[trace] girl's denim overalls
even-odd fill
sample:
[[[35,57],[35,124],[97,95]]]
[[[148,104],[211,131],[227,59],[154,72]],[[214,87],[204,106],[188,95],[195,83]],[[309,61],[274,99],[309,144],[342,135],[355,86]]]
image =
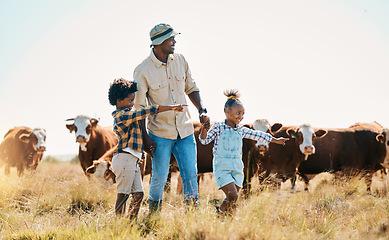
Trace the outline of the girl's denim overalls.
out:
[[[224,186],[232,182],[234,182],[238,187],[242,188],[244,174],[243,176],[242,148],[242,136],[235,129],[229,128],[226,129],[222,128],[220,130],[220,136],[216,152],[214,155],[213,164],[213,172],[216,184],[219,189]]]

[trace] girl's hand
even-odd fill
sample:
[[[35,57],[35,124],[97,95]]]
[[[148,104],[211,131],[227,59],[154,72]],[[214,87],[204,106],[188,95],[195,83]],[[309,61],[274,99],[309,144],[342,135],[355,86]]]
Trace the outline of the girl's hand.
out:
[[[207,115],[203,115],[202,117],[202,121],[201,123],[206,130],[209,130],[210,126],[210,119]]]
[[[177,105],[171,105],[172,109],[172,110],[180,112],[183,112],[184,111],[184,107],[189,106],[185,104],[175,104]]]
[[[288,139],[290,138],[279,137],[281,138],[273,138],[273,142],[281,145],[285,145],[286,141],[290,140]]]

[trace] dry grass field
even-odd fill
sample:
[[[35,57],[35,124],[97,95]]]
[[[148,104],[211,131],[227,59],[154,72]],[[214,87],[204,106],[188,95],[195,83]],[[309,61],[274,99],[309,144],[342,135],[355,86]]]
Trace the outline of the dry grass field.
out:
[[[30,176],[28,171],[20,178],[16,176],[16,172],[13,168],[10,176],[4,176],[4,168],[0,167],[0,239],[389,239],[389,202],[387,192],[387,181],[377,177],[373,180],[373,193],[366,192],[364,181],[357,177],[347,178],[336,178],[328,174],[321,174],[314,178],[308,192],[301,191],[291,192],[287,184],[283,185],[281,190],[267,189],[259,190],[260,186],[255,181],[250,198],[240,198],[236,213],[230,217],[219,216],[215,210],[214,204],[223,198],[222,192],[217,190],[211,175],[207,175],[200,185],[200,196],[201,206],[193,211],[185,212],[182,196],[175,193],[176,175],[173,179],[173,190],[165,195],[162,212],[159,218],[148,220],[148,176],[144,178],[145,198],[136,223],[132,223],[125,217],[116,219],[113,208],[116,198],[115,185],[110,189],[99,189],[97,179],[87,180],[78,164],[42,162],[35,173]]]

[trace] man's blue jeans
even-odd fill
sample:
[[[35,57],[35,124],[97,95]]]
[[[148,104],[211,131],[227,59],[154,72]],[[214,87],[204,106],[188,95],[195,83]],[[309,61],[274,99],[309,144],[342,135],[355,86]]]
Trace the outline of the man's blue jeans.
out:
[[[196,145],[193,133],[190,135],[182,139],[179,137],[174,140],[158,137],[150,133],[149,134],[150,138],[156,142],[156,148],[153,153],[154,157],[152,160],[152,175],[149,193],[149,200],[156,201],[161,201],[162,199],[164,188],[168,177],[170,160],[172,151],[177,161],[183,183],[183,188],[184,200],[194,198],[198,198],[197,168]]]

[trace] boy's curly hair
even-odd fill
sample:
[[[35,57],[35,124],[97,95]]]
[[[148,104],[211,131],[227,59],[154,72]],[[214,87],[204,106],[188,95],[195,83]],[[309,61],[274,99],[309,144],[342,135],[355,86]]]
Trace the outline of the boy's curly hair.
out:
[[[231,90],[226,90],[223,92],[224,94],[227,98],[227,100],[224,107],[224,112],[228,109],[226,108],[231,108],[233,105],[238,104],[242,104],[240,100],[238,99],[240,96],[239,91],[234,89],[229,89]]]
[[[127,97],[130,95],[128,94],[134,93],[138,91],[136,82],[127,80],[122,78],[118,78],[120,79],[115,79],[111,85],[110,83],[110,86],[108,94],[108,98],[111,105],[115,106],[117,102],[117,100],[122,100]]]

